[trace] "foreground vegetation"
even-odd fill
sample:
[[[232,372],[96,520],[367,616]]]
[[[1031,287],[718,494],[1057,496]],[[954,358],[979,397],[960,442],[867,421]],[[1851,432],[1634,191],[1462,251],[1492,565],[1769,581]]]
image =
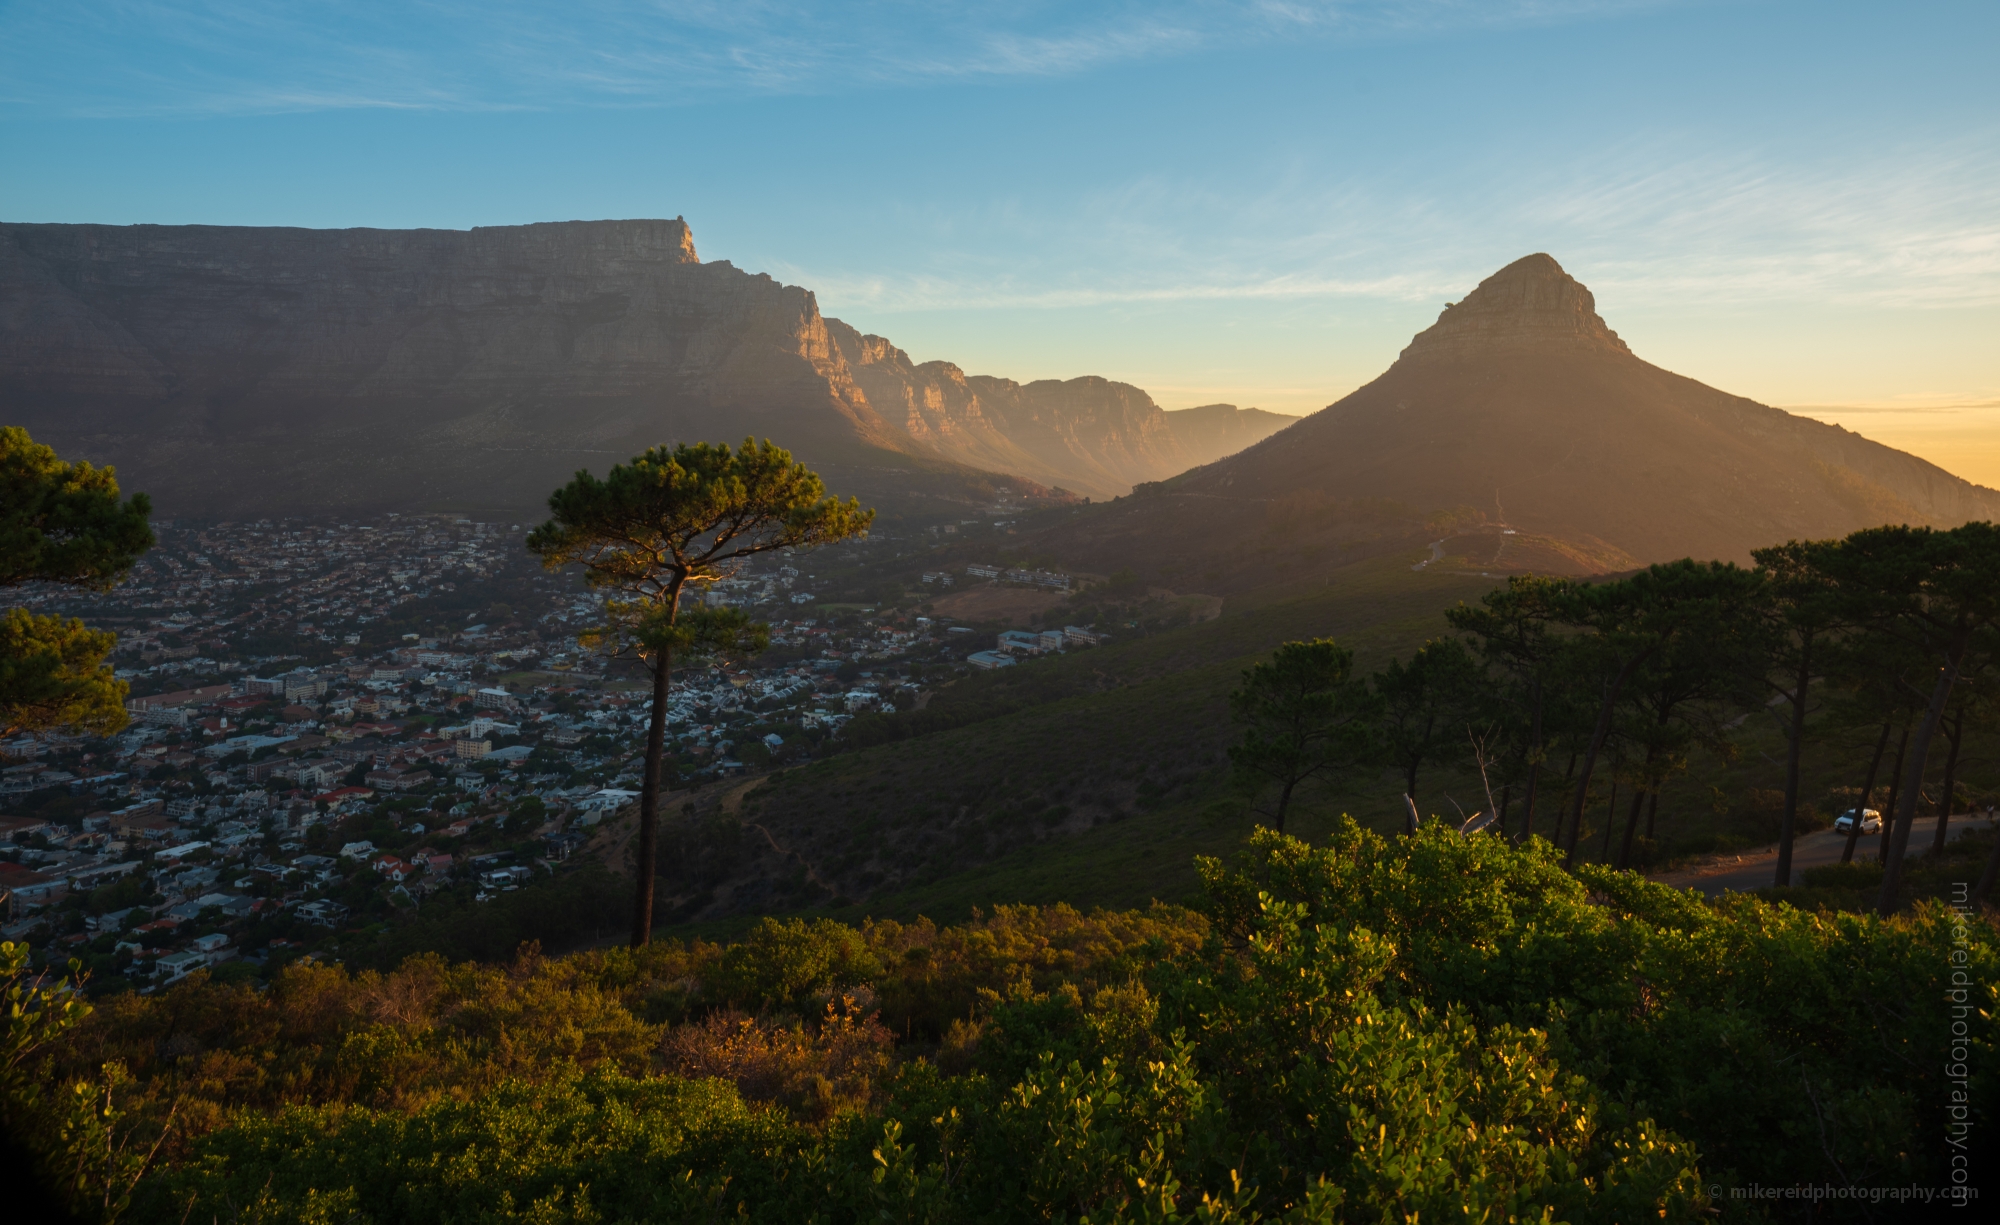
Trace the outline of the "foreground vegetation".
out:
[[[290,966],[266,990],[197,980],[157,997],[116,996],[85,1017],[33,1009],[10,1022],[16,1044],[44,1042],[10,1064],[9,1109],[80,1207],[142,1221],[573,1221],[745,1219],[779,1221],[1687,1220],[1768,1212],[1726,1192],[1743,1184],[1951,1185],[1952,1024],[1965,1017],[1974,1144],[1989,1151],[1999,1070],[1992,1016],[2000,952],[1990,928],[1934,903],[1893,919],[1809,912],[1739,896],[1716,904],[1593,864],[1565,873],[1556,849],[1431,825],[1391,840],[1347,823],[1318,845],[1260,830],[1233,864],[1205,859],[1198,905],[1085,915],[1065,907],[1001,909],[958,927],[767,919],[735,945],[672,943],[478,967],[421,955],[386,973]],[[1954,1013],[1953,972],[1978,985]]]

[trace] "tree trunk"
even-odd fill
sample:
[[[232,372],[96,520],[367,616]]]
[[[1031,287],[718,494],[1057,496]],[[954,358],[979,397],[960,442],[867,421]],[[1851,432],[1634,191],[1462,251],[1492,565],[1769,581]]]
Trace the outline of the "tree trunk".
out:
[[[1406,773],[1406,795],[1414,802],[1419,766],[1420,762],[1414,759],[1409,763]]]
[[[1275,832],[1282,834],[1284,830],[1286,814],[1290,799],[1297,782],[1296,778],[1285,782],[1281,792],[1274,820],[1274,826]]]
[[[1866,811],[1893,724],[1893,714],[1884,723],[1857,805],[1855,820],[1850,829],[1841,860],[1842,864],[1850,863],[1859,837],[1863,815]]]
[[[1591,740],[1583,758],[1582,771],[1577,781],[1565,861],[1566,868],[1573,864],[1581,827],[1581,819],[1589,782],[1597,757],[1608,737],[1616,703],[1624,685],[1635,670],[1653,652],[1649,650],[1636,655],[1622,667],[1608,687]]]
[[[1601,860],[1609,861],[1611,838],[1615,825],[1616,808],[1619,785],[1615,777],[1607,803],[1606,827],[1603,846],[1600,853]]]
[[[1647,797],[1647,789],[1642,787],[1635,790],[1616,866],[1620,870],[1626,870],[1629,866],[1631,854],[1640,814]],[[1654,780],[1654,765],[1658,757],[1658,744],[1649,744],[1644,764],[1643,778]],[[1658,721],[1663,733],[1668,721],[1663,717]],[[1656,803],[1658,783],[1655,779],[1654,799]],[[1615,817],[1615,812],[1607,812],[1608,820]],[[1651,838],[1650,820],[1647,837]]]
[[[1962,700],[1957,707],[1955,718],[1946,726],[1949,749],[1944,774],[1941,798],[1938,803],[1938,815],[1932,848],[1932,854],[1942,853],[1947,842],[1947,829],[1955,788],[1956,770],[1963,736],[1965,716],[1964,705]]]
[[[672,659],[670,651],[662,650],[656,656],[653,668],[652,705],[646,740],[644,775],[640,800],[637,874],[631,947],[641,947],[650,941],[657,870],[658,840],[658,810],[663,760],[663,748]]]
[[[1913,823],[1929,748],[1957,678],[1958,657],[1953,656],[1941,667],[1904,770],[1905,794],[1900,797],[1895,830],[1885,865],[1883,883],[1877,905],[1878,913],[1886,918],[1894,912],[1902,867]]]
[[[1893,830],[1894,816],[1899,800],[1903,769],[1912,729],[1911,720],[1906,720],[1892,768],[1889,784],[1889,791],[1880,825],[1878,844],[1878,862],[1885,862]]]
[[[1543,751],[1542,736],[1542,682],[1538,676],[1532,684],[1530,744],[1529,753],[1530,757],[1524,802],[1524,817],[1520,841],[1526,844],[1532,837],[1532,830]]]
[[[1643,788],[1634,792],[1626,827],[1621,844],[1618,860],[1616,865],[1618,869],[1625,870],[1629,867],[1632,849],[1642,809],[1648,794]]]
[[[1551,843],[1559,850],[1564,844],[1564,830],[1569,809],[1566,801],[1564,806],[1558,809],[1557,821],[1551,837]],[[1579,754],[1578,750],[1573,749],[1571,759],[1563,776],[1565,785],[1575,776]]]
[[[1649,867],[1652,861],[1651,855],[1656,843],[1656,820],[1659,803],[1659,791],[1657,787],[1649,796],[1646,823],[1646,861]]]
[[[1506,824],[1511,802],[1511,782],[1504,785],[1495,822],[1496,830],[1496,835],[1504,839],[1506,832]]]
[[[1796,817],[1800,785],[1800,768],[1807,700],[1811,676],[1812,636],[1806,633],[1802,636],[1800,661],[1794,689],[1791,694],[1792,714],[1788,730],[1789,740],[1784,805],[1781,822],[1775,886],[1786,887],[1791,883]]]

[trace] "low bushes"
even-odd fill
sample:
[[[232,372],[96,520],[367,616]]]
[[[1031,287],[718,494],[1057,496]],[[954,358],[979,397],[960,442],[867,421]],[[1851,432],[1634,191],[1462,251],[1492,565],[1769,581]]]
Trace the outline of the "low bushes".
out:
[[[959,927],[768,920],[734,946],[665,944],[479,967],[419,956],[388,974],[293,967],[264,991],[195,980],[157,998],[122,997],[68,1026],[16,1069],[10,1091],[24,1110],[121,1067],[104,1130],[129,1154],[163,1141],[130,1200],[134,1219],[280,1221],[1015,1221],[1682,1220],[1756,1217],[1764,1207],[1707,1190],[1752,1182],[1952,1186],[1956,1109],[1979,1146],[1994,1120],[1993,933],[1932,903],[1889,921],[1737,898],[1718,904],[1602,868],[1566,874],[1553,850],[1433,827],[1390,841],[1348,824],[1317,846],[1260,830],[1235,862],[1202,861],[1202,906],[1086,915],[1067,908],[1002,908]],[[71,1153],[46,1108],[36,1143],[82,1170],[76,1188],[113,1176],[112,1163]]]

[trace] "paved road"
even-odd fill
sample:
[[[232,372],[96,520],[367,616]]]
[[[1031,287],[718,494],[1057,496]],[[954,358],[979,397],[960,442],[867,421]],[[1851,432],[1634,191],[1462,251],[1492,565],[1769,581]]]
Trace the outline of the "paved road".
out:
[[[1776,848],[1772,847],[1732,857],[1729,861],[1686,868],[1655,877],[1659,882],[1685,888],[1696,888],[1713,897],[1725,891],[1749,892],[1773,885],[1776,869]],[[1809,868],[1838,863],[1845,847],[1846,834],[1824,829],[1795,839],[1792,884],[1804,884],[1803,871]],[[1929,852],[1936,833],[1935,817],[1917,820],[1912,830],[1906,853],[1913,857]],[[1954,815],[1947,828],[1947,839],[1954,839],[1973,829],[1987,829],[1989,821],[1984,814],[1972,815]],[[1876,855],[1880,845],[1880,833],[1863,834],[1855,849],[1855,862],[1866,862]]]

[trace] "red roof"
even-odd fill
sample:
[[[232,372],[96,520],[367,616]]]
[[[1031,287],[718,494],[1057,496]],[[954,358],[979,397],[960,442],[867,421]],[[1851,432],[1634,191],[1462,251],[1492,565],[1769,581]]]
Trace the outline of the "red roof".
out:
[[[141,708],[168,708],[193,704],[205,704],[225,697],[233,693],[233,686],[225,684],[132,698],[131,705]]]
[[[10,861],[0,861],[0,888],[14,888],[47,882],[53,878]]]

